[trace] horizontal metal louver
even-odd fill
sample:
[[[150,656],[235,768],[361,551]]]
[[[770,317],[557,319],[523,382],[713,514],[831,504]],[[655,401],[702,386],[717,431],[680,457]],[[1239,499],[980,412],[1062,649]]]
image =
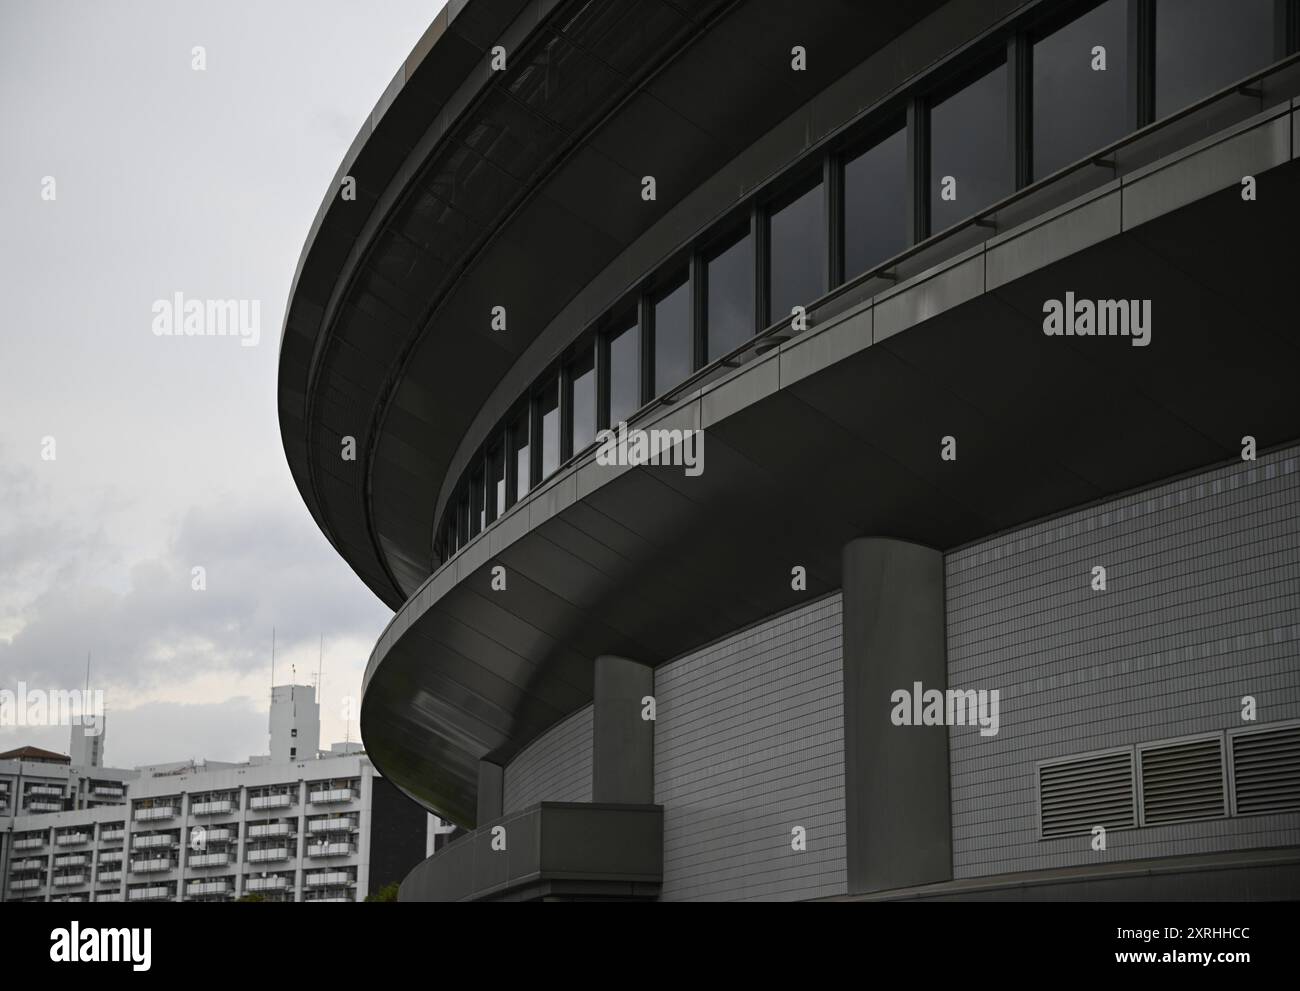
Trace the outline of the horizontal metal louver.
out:
[[[1210,738],[1140,749],[1143,825],[1152,826],[1184,821],[1222,817],[1227,814],[1221,737]]]
[[[1242,815],[1300,810],[1300,725],[1280,729],[1256,731],[1234,735],[1232,745],[1233,776],[1237,814]]]
[[[1087,834],[1098,824],[1109,830],[1134,826],[1133,766],[1130,752],[1122,752],[1039,766],[1039,802],[1042,838]]]

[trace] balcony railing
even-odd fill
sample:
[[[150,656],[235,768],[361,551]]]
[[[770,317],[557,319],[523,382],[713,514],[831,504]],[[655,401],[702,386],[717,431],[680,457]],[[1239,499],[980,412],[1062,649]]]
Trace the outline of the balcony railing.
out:
[[[88,862],[88,854],[80,853],[82,854],[72,854],[56,857],[54,863],[56,867],[61,867],[80,866]]]
[[[234,834],[230,828],[224,827],[209,827],[205,829],[204,836],[206,843],[225,842],[231,839]]]
[[[351,832],[355,827],[353,820],[346,818],[332,818],[312,821],[307,824],[308,833],[315,834],[345,832]]]
[[[275,848],[249,850],[246,855],[246,860],[251,863],[260,863],[285,860],[289,858],[289,852],[287,848],[281,847]]]
[[[226,865],[230,863],[231,858],[229,852],[222,852],[220,853],[213,853],[193,855],[189,856],[188,865],[192,868],[207,868]]]
[[[141,835],[132,837],[132,849],[146,849],[153,848],[170,847],[176,843],[175,839],[169,835]]]
[[[109,851],[101,851],[98,856],[99,863],[120,862],[123,858],[123,852],[120,850],[113,850]]]
[[[268,823],[248,827],[248,838],[266,838],[290,835],[293,827],[287,823]]]
[[[188,896],[196,896],[218,894],[229,894],[232,890],[231,883],[227,880],[194,882],[187,885],[186,892]]]
[[[48,841],[42,837],[31,837],[28,838],[16,840],[13,845],[14,850],[26,850],[43,848]]]
[[[100,838],[101,842],[114,842],[122,840],[126,834],[124,828],[117,828],[101,831]]]
[[[307,851],[308,857],[319,858],[349,856],[357,851],[351,843],[323,843],[309,845]]]
[[[87,843],[90,839],[90,834],[81,832],[56,835],[55,842],[56,846],[67,846]]]
[[[142,874],[167,872],[174,868],[174,862],[169,858],[155,858],[155,859],[133,862],[131,866],[132,873]]]
[[[125,797],[125,790],[122,786],[108,785],[94,785],[92,788],[92,794],[98,797],[117,798]]]
[[[14,891],[21,891],[34,890],[44,887],[44,882],[39,879],[11,879],[9,885],[10,889]]]
[[[134,814],[134,820],[138,822],[153,821],[174,818],[177,814],[177,808],[170,806],[158,806],[154,807],[137,809]]]
[[[234,803],[229,800],[217,800],[194,804],[191,809],[191,814],[197,817],[204,816],[230,814],[234,809]]]
[[[260,810],[289,807],[294,799],[288,794],[269,795],[257,796],[250,799],[249,807],[253,810]]]
[[[27,792],[29,796],[46,796],[63,797],[64,793],[63,789],[59,786],[43,785],[34,785],[29,787]]]
[[[288,887],[288,881],[285,877],[275,876],[276,877],[258,878],[248,878],[245,883],[245,889],[248,891],[264,891],[283,890]]]
[[[101,884],[121,881],[123,875],[121,869],[117,869],[110,871],[100,871],[97,875],[97,883]]]
[[[51,802],[43,800],[28,801],[26,808],[29,813],[43,813],[64,811],[62,802]]]
[[[142,901],[169,900],[174,897],[172,889],[166,886],[151,886],[151,887],[131,889],[128,893],[128,901]]]
[[[337,788],[312,791],[309,795],[309,802],[315,805],[344,803],[352,801],[356,796],[351,788]]]
[[[31,858],[23,860],[15,861],[11,866],[12,872],[19,872],[37,870],[42,870],[45,866],[45,860],[36,858]]]
[[[355,885],[355,880],[347,872],[337,871],[329,871],[304,875],[304,886],[308,887],[343,886]]]
[[[56,876],[53,882],[54,886],[59,887],[65,887],[84,884],[88,882],[88,875],[84,873],[72,874]]]

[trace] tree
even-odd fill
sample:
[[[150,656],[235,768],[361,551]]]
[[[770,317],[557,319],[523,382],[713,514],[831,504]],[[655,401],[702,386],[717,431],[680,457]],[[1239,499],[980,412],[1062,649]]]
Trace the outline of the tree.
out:
[[[367,896],[364,900],[367,902],[394,902],[398,901],[399,884],[396,881],[383,887],[376,892]]]

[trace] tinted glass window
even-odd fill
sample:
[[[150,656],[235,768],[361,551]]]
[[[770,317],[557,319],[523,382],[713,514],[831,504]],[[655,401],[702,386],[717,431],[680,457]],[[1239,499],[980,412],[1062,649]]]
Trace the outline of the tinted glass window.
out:
[[[491,519],[496,519],[503,513],[506,507],[506,493],[505,460],[501,446],[497,444],[488,449],[487,462],[489,484],[489,507]]]
[[[1002,65],[932,107],[930,114],[930,231],[939,232],[1009,194],[1013,185],[1008,154],[1006,68]]]
[[[1127,92],[1127,0],[1109,0],[1034,44],[1032,93],[1033,175],[1038,179],[1078,160],[1120,138],[1128,129]]]
[[[542,389],[537,400],[537,409],[540,420],[541,468],[541,477],[545,479],[555,472],[560,463],[560,416],[558,382],[553,378]]]
[[[737,348],[755,333],[754,308],[754,265],[751,238],[746,234],[737,241],[708,260],[706,267],[708,357],[711,362]]]
[[[852,278],[900,252],[907,246],[906,219],[907,202],[906,185],[906,133],[900,130],[867,150],[847,160],[844,166],[844,259],[846,277]]]
[[[1160,0],[1155,7],[1156,63],[1155,69],[1156,117],[1162,117],[1236,81],[1273,61],[1273,0]]]
[[[774,206],[769,215],[769,320],[773,324],[788,319],[794,306],[807,306],[826,292],[826,234],[821,182],[785,204]]]
[[[653,306],[654,362],[653,395],[665,393],[686,379],[693,372],[692,336],[690,322],[690,296],[689,285],[684,279],[680,285],[657,298]]]
[[[597,413],[597,399],[594,349],[589,346],[569,365],[570,398],[572,413],[572,451],[577,454],[595,440]]]
[[[485,499],[484,476],[482,470],[477,470],[471,477],[469,489],[470,495],[470,537],[476,536],[486,525],[486,504]]]
[[[610,381],[609,385],[610,403],[610,424],[615,425],[625,420],[640,407],[640,372],[639,337],[636,323],[610,336],[609,349]]]
[[[510,432],[510,439],[514,468],[516,475],[516,487],[515,496],[516,500],[523,498],[530,489],[530,457],[531,453],[528,415],[525,413],[517,418]]]

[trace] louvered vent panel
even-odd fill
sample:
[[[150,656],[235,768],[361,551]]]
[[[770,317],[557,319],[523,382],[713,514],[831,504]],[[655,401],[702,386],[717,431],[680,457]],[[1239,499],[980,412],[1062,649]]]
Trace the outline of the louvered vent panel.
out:
[[[1222,817],[1226,812],[1221,738],[1211,738],[1144,749],[1140,751],[1142,790],[1143,824],[1149,826],[1185,821]]]
[[[1108,829],[1134,826],[1133,769],[1130,753],[1122,752],[1043,766],[1039,770],[1040,806],[1042,837],[1049,838],[1090,833],[1094,826],[1100,825]]]
[[[1235,736],[1233,740],[1233,772],[1237,813],[1242,815],[1300,810],[1300,725],[1287,728],[1246,733]]]

